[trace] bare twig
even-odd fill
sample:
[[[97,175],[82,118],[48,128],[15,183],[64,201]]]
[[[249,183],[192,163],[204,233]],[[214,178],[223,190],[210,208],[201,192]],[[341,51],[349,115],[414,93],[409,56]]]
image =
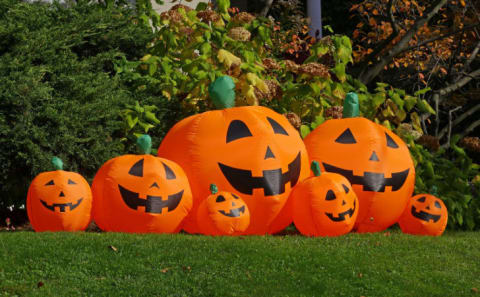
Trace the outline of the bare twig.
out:
[[[462,114],[453,121],[452,125],[455,126],[457,125],[473,114],[479,110],[480,110],[480,104],[477,104]],[[444,127],[439,133],[437,137],[439,138],[437,139],[442,139],[448,131],[448,127]]]
[[[359,78],[363,83],[367,84],[375,78],[391,60],[406,48],[407,48],[409,42],[420,28],[426,23],[434,16],[437,14],[440,9],[446,4],[448,0],[436,0],[429,9],[429,10],[424,13],[423,17],[419,18],[400,40],[397,44],[390,49],[387,54],[383,56],[380,60],[371,67],[367,68],[361,72]]]
[[[452,116],[453,112],[454,112],[462,108],[463,107],[459,106],[453,109],[449,110],[448,119],[448,125],[447,142],[446,141],[447,147],[450,143],[452,128],[453,124],[452,123]]]
[[[477,127],[480,126],[480,119],[478,119],[470,124],[460,135],[462,138],[467,135],[471,132]]]
[[[479,40],[475,47],[470,56],[467,60],[464,65],[464,70],[467,71],[468,71],[470,65],[475,59],[480,50],[480,42]],[[477,30],[475,30],[478,37],[479,35]]]

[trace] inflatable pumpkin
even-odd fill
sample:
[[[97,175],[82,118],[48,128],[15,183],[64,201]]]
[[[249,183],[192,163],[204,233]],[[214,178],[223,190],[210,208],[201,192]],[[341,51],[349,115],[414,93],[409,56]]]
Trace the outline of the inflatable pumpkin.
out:
[[[413,192],[415,179],[415,171],[408,147],[398,136],[384,127],[358,115],[358,97],[353,93],[349,93],[345,101],[344,112],[344,118],[328,120],[320,125],[306,137],[304,141],[310,158],[319,162],[324,171],[341,174],[349,180],[359,200],[360,208],[355,228],[357,232],[374,232],[381,231],[397,222]]]
[[[197,216],[197,225],[200,229],[200,233],[208,235],[240,235],[247,229],[250,223],[250,214],[247,206],[243,200],[236,194],[223,191],[219,193],[216,185],[212,184],[210,188],[211,194],[199,205]]]
[[[359,205],[357,197],[352,189],[349,181],[344,177],[335,173],[321,173],[320,167],[317,161],[312,161],[312,170],[315,176],[306,179],[294,187],[290,198],[293,202],[293,220],[296,227],[302,234],[312,236],[338,236],[350,232],[354,225],[358,213]]]
[[[35,177],[29,188],[27,196],[27,214],[34,231],[78,231],[85,230],[91,220],[92,196],[90,187],[86,180],[79,173],[63,171],[63,162],[55,156],[52,161],[57,171],[44,172]]]
[[[192,196],[187,177],[180,166],[169,160],[150,155],[151,145],[151,139],[147,134],[138,139],[138,144],[144,154],[140,155],[123,155],[107,161],[99,170],[93,180],[92,189],[94,199],[93,206],[93,219],[100,228],[105,231],[130,232],[144,233],[148,232],[163,233],[173,233],[178,231],[181,223],[191,209],[192,203]]]
[[[251,220],[246,234],[261,234],[277,232],[291,223],[292,218],[283,219],[278,223],[274,221],[286,202],[292,187],[299,181],[307,177],[309,173],[308,158],[304,144],[297,130],[293,128],[286,118],[270,109],[259,106],[243,106],[211,111],[191,116],[179,122],[167,133],[158,150],[158,155],[176,162],[184,169],[190,181],[194,198],[193,210],[185,222],[184,229],[190,233],[199,232],[196,217],[198,206],[209,194],[207,185],[214,182],[220,189],[240,195],[248,206]]]
[[[446,207],[442,200],[432,195],[426,194],[421,194],[411,197],[403,214],[400,218],[398,222],[401,229],[404,233],[420,235],[427,235],[438,236],[442,235],[446,227],[448,219],[448,212]]]

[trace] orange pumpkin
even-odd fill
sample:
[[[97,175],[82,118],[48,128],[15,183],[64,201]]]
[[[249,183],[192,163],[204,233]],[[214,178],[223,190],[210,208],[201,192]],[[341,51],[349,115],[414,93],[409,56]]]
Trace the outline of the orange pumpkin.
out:
[[[199,232],[196,217],[198,206],[209,194],[207,185],[213,182],[220,188],[241,196],[249,207],[251,222],[246,234],[258,234],[273,233],[282,229],[291,223],[291,217],[275,222],[276,217],[285,205],[292,187],[299,181],[309,176],[308,158],[304,144],[297,130],[293,128],[286,118],[270,109],[259,106],[243,106],[205,112],[187,118],[179,122],[167,133],[158,150],[158,155],[173,160],[182,166],[190,180],[194,199],[193,210],[185,222],[184,230],[191,233]]]
[[[352,189],[348,180],[341,175],[334,173],[321,173],[319,163],[313,160],[312,167],[315,176],[306,179],[294,187],[290,198],[293,202],[293,218],[295,226],[302,234],[312,236],[337,236],[345,234],[351,231],[357,218],[359,205],[357,196]]]
[[[210,188],[212,194],[207,197],[199,206],[197,216],[197,225],[200,229],[200,233],[208,235],[240,235],[247,229],[250,223],[250,215],[248,207],[242,199],[237,194],[223,191],[219,193],[216,185],[212,184]]]
[[[123,155],[107,161],[100,169],[93,180],[92,189],[94,199],[93,206],[93,218],[97,225],[104,231],[131,232],[144,233],[148,232],[163,233],[171,233],[178,232],[181,223],[191,209],[192,203],[192,196],[187,177],[181,167],[172,161],[150,155],[151,141],[149,135],[143,135],[139,140],[139,145],[145,153],[141,155]]]
[[[415,196],[411,197],[404,212],[398,222],[401,229],[404,233],[422,235],[427,235],[438,236],[442,235],[446,227],[448,219],[448,212],[446,207],[442,200],[432,195],[426,194],[420,194]]]
[[[78,231],[85,230],[91,220],[92,196],[91,190],[89,184],[79,173],[64,171],[62,161],[55,157],[51,160],[57,170],[56,171],[44,172],[35,177],[29,188],[27,196],[27,214],[34,231]]]
[[[319,161],[323,170],[340,174],[346,177],[350,182],[359,199],[360,209],[354,229],[359,232],[374,232],[381,231],[397,222],[413,192],[415,179],[415,170],[408,148],[400,138],[388,129],[367,119],[358,116],[358,96],[350,92],[345,101],[344,118],[328,120],[320,125],[306,137],[304,141],[311,160]]]

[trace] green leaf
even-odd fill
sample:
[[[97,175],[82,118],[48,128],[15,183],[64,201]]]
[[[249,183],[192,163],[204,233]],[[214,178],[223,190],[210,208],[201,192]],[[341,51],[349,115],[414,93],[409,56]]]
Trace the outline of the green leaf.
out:
[[[227,14],[228,13],[228,9],[230,6],[230,0],[217,0],[216,2],[218,9],[221,13]]]
[[[393,102],[401,109],[403,109],[404,103],[404,101],[403,101],[398,93],[392,93],[392,95],[390,96]]]
[[[205,2],[199,2],[197,5],[195,10],[198,11],[202,11],[207,9],[208,8],[208,4]]]
[[[126,118],[128,127],[130,128],[128,129],[131,129],[136,125],[138,121],[138,117],[132,118],[132,116],[131,115],[127,115]]]
[[[300,130],[300,134],[302,138],[304,138],[311,132],[310,128],[306,125],[301,125]]]
[[[417,105],[419,109],[423,112],[428,113],[435,115],[436,113],[435,111],[429,104],[425,99],[422,99],[418,98]]]
[[[145,118],[150,121],[157,124],[161,122],[157,119],[157,118],[155,114],[149,111],[146,111],[145,114]]]
[[[417,96],[421,95],[428,93],[427,92],[431,90],[431,88],[429,87],[422,89],[415,92],[414,95],[415,96],[419,97]]]
[[[377,109],[380,105],[384,103],[386,99],[386,97],[385,93],[378,93],[373,96],[372,101],[374,108]]]
[[[416,104],[417,102],[417,98],[409,95],[406,95],[404,99],[405,104],[405,108],[407,109],[407,111],[413,110],[412,109]]]

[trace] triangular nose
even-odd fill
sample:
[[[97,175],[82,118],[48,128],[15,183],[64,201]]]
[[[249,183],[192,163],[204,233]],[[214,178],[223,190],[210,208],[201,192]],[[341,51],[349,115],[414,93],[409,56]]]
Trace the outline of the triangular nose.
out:
[[[346,205],[346,203],[344,199],[342,202],[342,206],[345,205]]]
[[[151,186],[150,188],[154,187],[159,188],[159,186],[155,181]]]
[[[368,160],[373,161],[379,161],[379,159],[376,153],[374,152],[376,151],[373,151],[371,157],[370,155],[370,159]]]
[[[430,206],[427,206],[426,209],[429,210],[430,210]]]
[[[270,148],[270,147],[267,146],[267,150],[264,158],[265,160],[269,158],[274,158],[275,160],[275,157],[273,153]]]
[[[232,202],[232,207],[235,207],[236,206],[235,202]]]
[[[62,190],[59,195],[59,197],[65,197],[65,195]]]

